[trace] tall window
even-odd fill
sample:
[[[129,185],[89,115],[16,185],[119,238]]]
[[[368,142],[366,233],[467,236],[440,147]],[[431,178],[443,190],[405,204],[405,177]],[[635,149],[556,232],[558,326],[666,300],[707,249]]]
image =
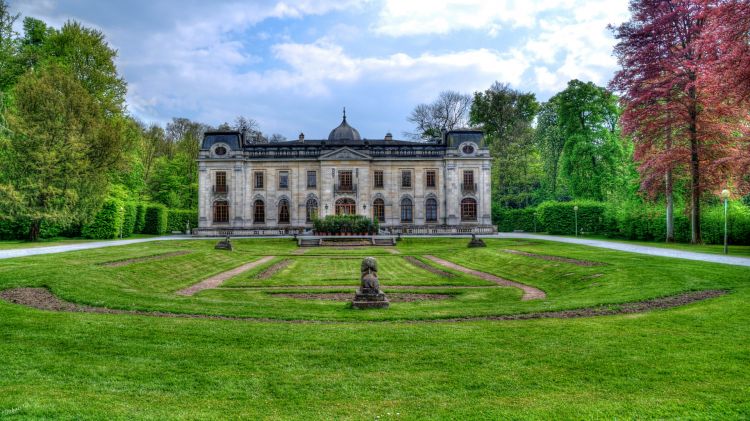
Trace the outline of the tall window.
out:
[[[260,171],[256,171],[254,174],[254,188],[257,189],[263,189],[264,187],[264,173]]]
[[[473,170],[465,170],[463,173],[463,181],[462,190],[471,192],[475,191],[474,177],[474,173]]]
[[[290,224],[290,219],[289,204],[286,199],[282,199],[279,203],[278,208],[278,224]]]
[[[315,188],[317,184],[317,182],[316,171],[308,171],[307,174],[307,187],[310,188]]]
[[[279,189],[288,189],[289,187],[289,172],[285,171],[281,171],[280,173],[279,171]]]
[[[476,221],[477,217],[476,200],[472,198],[466,198],[461,201],[461,219],[464,221]]]
[[[227,189],[226,172],[221,171],[215,173],[215,192],[220,193],[226,193]]]
[[[384,188],[384,182],[383,171],[374,171],[374,188]]]
[[[413,205],[411,199],[407,198],[403,198],[401,202],[401,222],[405,222],[409,223],[413,221]]]
[[[401,187],[404,188],[411,188],[412,184],[412,174],[411,170],[402,170],[401,175]]]
[[[433,198],[428,198],[425,203],[425,208],[426,222],[437,222],[438,217],[437,214],[437,200]]]
[[[261,224],[265,223],[265,209],[264,202],[261,200],[256,200],[254,203],[254,221],[252,221],[256,224]]]
[[[318,213],[318,203],[316,199],[312,198],[311,198],[307,200],[306,205],[306,222],[310,223],[313,219],[317,217]]]
[[[378,198],[374,200],[372,209],[373,213],[373,219],[374,219],[380,222],[385,222],[385,205],[383,199]]]
[[[434,170],[427,170],[426,173],[426,187],[429,188],[435,188],[436,186],[436,171]]]
[[[338,171],[339,187],[339,191],[353,191],[353,186],[352,171]]]
[[[228,201],[215,201],[214,204],[213,222],[219,223],[223,223],[228,222],[229,218],[228,209],[229,211]]]

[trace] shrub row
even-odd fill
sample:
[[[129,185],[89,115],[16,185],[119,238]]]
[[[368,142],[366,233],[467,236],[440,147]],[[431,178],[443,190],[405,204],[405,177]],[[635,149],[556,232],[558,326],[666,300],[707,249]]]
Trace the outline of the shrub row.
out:
[[[110,239],[119,237],[123,228],[123,223],[125,212],[123,203],[117,199],[109,198],[104,201],[100,209],[89,224],[85,225],[82,232],[84,237],[94,239]]]
[[[161,235],[167,232],[168,216],[167,209],[165,206],[158,204],[151,204],[146,207],[145,212],[145,221],[143,233]]]
[[[329,215],[322,219],[316,219],[313,221],[314,229],[317,233],[324,234],[377,234],[379,227],[378,222],[362,215]]]
[[[547,232],[551,234],[575,235],[576,213],[573,206],[577,206],[578,228],[580,233],[602,235],[613,238],[646,241],[666,241],[666,212],[663,205],[656,205],[640,203],[625,203],[619,204],[592,202],[546,202],[535,208],[494,210],[493,216],[500,232],[522,231],[533,232]],[[732,202],[729,206],[728,222],[729,244],[750,245],[750,208],[740,202]],[[702,238],[706,244],[722,244],[724,236],[724,212],[723,205],[703,207],[701,219]],[[674,224],[675,238],[676,242],[690,242],[690,225],[688,215],[684,208],[674,208]]]
[[[167,228],[167,232],[179,231],[184,232],[188,223],[191,229],[197,227],[198,221],[198,212],[193,210],[179,209],[169,209],[167,219],[168,223]]]

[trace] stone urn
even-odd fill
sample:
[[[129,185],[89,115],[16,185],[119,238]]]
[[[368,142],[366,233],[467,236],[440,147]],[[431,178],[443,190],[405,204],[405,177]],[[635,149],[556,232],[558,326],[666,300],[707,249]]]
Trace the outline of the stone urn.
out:
[[[385,308],[389,308],[389,302],[385,294],[380,289],[379,281],[377,275],[377,260],[373,257],[365,257],[361,264],[361,284],[359,289],[358,289],[352,302],[352,307],[356,309]]]

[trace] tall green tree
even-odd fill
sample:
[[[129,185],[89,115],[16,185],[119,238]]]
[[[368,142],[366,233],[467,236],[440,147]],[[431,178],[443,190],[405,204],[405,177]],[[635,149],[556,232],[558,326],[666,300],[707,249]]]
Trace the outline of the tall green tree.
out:
[[[532,204],[532,192],[538,187],[539,173],[539,158],[534,143],[534,132],[532,123],[539,107],[534,94],[521,92],[513,89],[506,84],[496,82],[484,92],[475,92],[470,114],[470,123],[483,126],[494,160],[493,173],[495,195],[503,206],[512,207],[524,207]]]
[[[574,198],[604,200],[613,194],[622,187],[625,151],[621,140],[619,124],[620,110],[618,106],[617,97],[606,89],[591,82],[573,80],[568,83],[568,87],[553,98],[557,105],[559,126],[565,142],[561,159],[561,174]]]
[[[541,105],[537,117],[537,125],[535,133],[535,137],[537,145],[543,165],[543,169],[542,188],[546,197],[553,200],[558,198],[559,188],[558,182],[560,170],[560,162],[566,140],[559,122],[558,105],[556,100],[553,97],[551,100]]]

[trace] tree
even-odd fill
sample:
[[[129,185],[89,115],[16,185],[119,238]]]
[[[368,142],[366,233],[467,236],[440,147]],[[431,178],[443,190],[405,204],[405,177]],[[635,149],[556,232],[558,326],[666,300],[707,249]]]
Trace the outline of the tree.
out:
[[[405,135],[414,139],[419,139],[430,140],[442,137],[442,130],[451,130],[466,126],[468,122],[468,113],[471,107],[471,96],[453,91],[443,91],[433,103],[429,104],[418,104],[407,119],[411,123],[415,124],[416,132],[404,132]]]
[[[554,98],[549,101],[541,105],[537,118],[537,125],[535,133],[537,145],[539,149],[544,171],[543,186],[552,200],[558,198],[558,188],[559,166],[566,139],[563,135],[558,116],[558,106]]]
[[[538,155],[534,145],[534,139],[532,123],[539,106],[533,93],[525,93],[512,89],[508,85],[495,82],[487,91],[475,93],[470,113],[470,123],[482,126],[494,160],[493,177],[496,181],[495,191],[504,206],[517,207],[524,207],[531,204],[531,192],[536,189],[539,176],[537,169]]]
[[[41,70],[27,73],[20,78],[15,89],[15,106],[17,110],[9,119],[13,135],[8,158],[12,159],[12,165],[5,165],[4,170],[10,174],[9,180],[0,187],[0,203],[5,213],[17,218],[25,218],[31,221],[29,239],[34,240],[38,239],[42,222],[70,223],[79,215],[80,203],[90,194],[96,195],[106,183],[110,152],[117,155],[117,145],[110,145],[103,141],[102,116],[93,99],[69,71],[61,66],[51,65]],[[113,148],[104,152],[99,148]],[[99,189],[90,188],[95,184]]]
[[[585,83],[578,80],[573,80],[568,83],[568,87],[554,97],[558,112],[558,125],[565,140],[560,169],[572,196],[581,199],[604,200],[619,188],[620,172],[624,165],[624,155],[619,130],[619,119],[620,113],[617,103],[617,97],[605,89],[590,82]]]
[[[286,137],[278,133],[273,133],[269,139],[270,144],[271,143],[276,143],[286,141],[287,139]]]
[[[683,166],[687,167],[690,175],[691,243],[702,242],[700,224],[700,199],[704,192],[719,188],[728,178],[742,184],[737,172],[737,157],[747,124],[747,104],[750,93],[750,55],[748,43],[750,28],[750,4],[741,0],[631,0],[631,20],[613,30],[618,41],[614,51],[622,68],[610,84],[621,93],[624,106],[623,123],[625,132],[634,138],[642,181],[642,188],[653,196],[662,189],[660,180],[666,180],[666,195],[670,193],[671,174],[674,169]]]
[[[5,0],[0,0],[0,92],[5,91],[13,82],[17,73],[17,69],[15,57],[18,41],[17,34],[13,27],[19,15],[11,15],[8,4]],[[4,98],[0,97],[0,107]]]

